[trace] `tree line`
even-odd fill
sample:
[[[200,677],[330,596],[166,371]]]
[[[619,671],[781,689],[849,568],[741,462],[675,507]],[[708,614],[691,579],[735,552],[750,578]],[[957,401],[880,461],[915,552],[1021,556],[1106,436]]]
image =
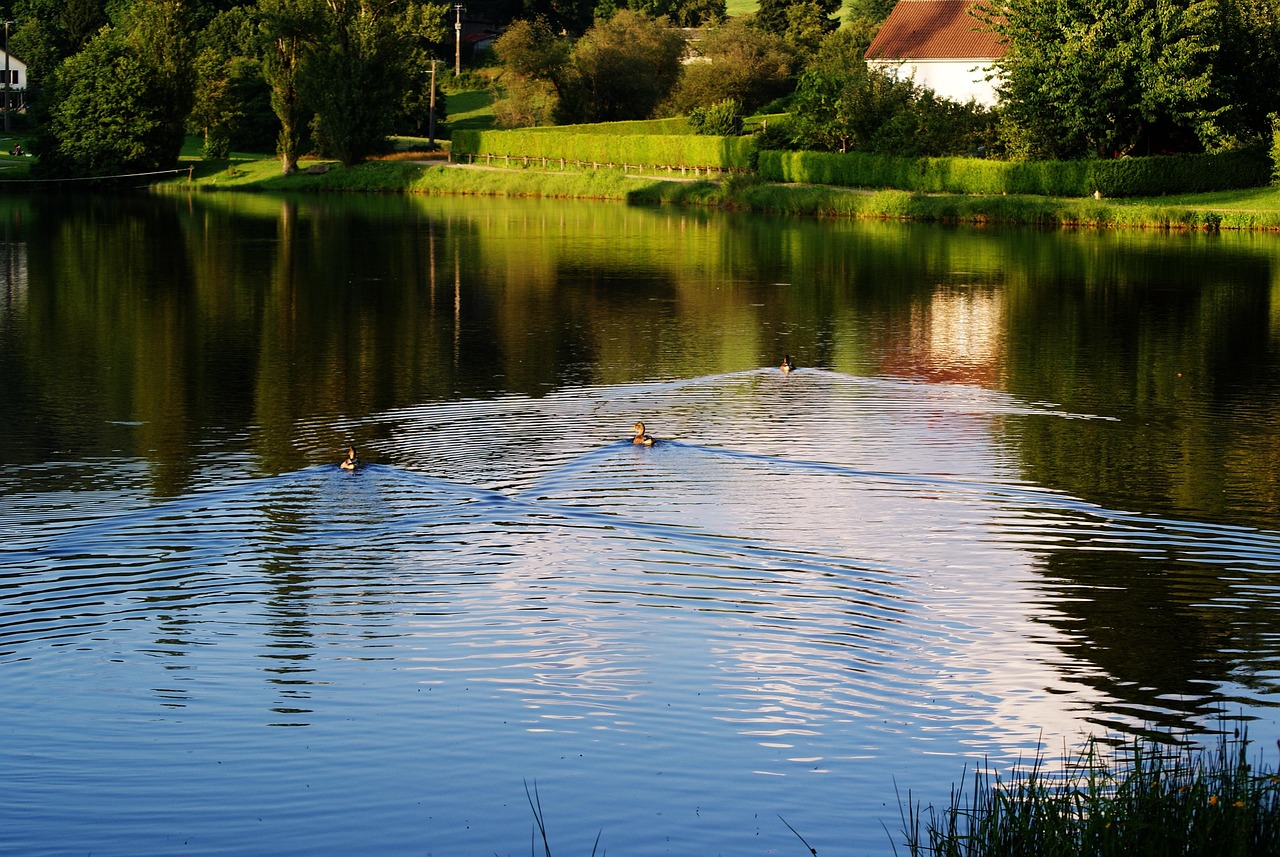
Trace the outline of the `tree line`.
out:
[[[1280,104],[1280,0],[987,0],[976,7],[973,24],[997,31],[1007,50],[994,73],[1000,107],[952,102],[911,81],[868,67],[862,56],[895,0],[761,0],[754,14],[727,19],[723,0],[478,0],[468,8],[501,30],[482,80],[494,90],[496,122],[505,127],[683,116],[704,133],[739,133],[743,116],[761,110],[789,115],[761,129],[766,147],[920,155],[981,154],[994,157],[1066,159],[1223,150],[1264,145],[1275,138]],[[40,92],[33,109],[39,169],[53,175],[99,175],[173,165],[186,133],[201,133],[209,157],[225,157],[231,149],[277,151],[285,173],[296,170],[300,154],[314,151],[352,165],[386,148],[389,135],[426,132],[432,63],[454,58],[453,4],[403,0],[17,0],[7,5],[13,53],[28,63],[30,81]],[[437,118],[443,118],[444,93],[436,92]]]

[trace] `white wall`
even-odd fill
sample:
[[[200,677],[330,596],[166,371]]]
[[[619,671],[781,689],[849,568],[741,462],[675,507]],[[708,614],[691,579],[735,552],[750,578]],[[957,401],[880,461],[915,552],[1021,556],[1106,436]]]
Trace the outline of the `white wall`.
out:
[[[901,78],[911,77],[917,85],[929,87],[939,95],[963,103],[971,99],[988,107],[994,107],[998,101],[993,83],[985,80],[991,60],[917,60],[903,61],[868,60],[868,65],[894,73]]]
[[[27,85],[27,68],[25,63],[10,55],[8,62],[11,76],[10,89],[25,89]],[[5,63],[4,51],[0,49],[0,91],[4,88],[3,78]]]

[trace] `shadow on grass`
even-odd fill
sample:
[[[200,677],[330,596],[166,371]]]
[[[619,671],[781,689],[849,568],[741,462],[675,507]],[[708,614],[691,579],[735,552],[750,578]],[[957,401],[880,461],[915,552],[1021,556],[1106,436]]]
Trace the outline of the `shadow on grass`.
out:
[[[489,90],[468,90],[449,94],[447,98],[449,117],[446,126],[449,131],[458,130],[488,130],[494,128],[494,115],[492,110],[493,96]]]

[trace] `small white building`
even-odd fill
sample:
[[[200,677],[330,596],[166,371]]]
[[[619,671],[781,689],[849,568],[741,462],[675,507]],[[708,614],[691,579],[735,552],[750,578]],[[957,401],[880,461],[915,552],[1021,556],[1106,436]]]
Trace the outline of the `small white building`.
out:
[[[865,54],[868,65],[888,71],[902,78],[911,77],[916,84],[930,88],[939,95],[960,102],[972,100],[988,107],[994,107],[998,101],[994,83],[986,79],[992,73],[995,62],[1004,55],[1004,47],[997,34],[985,28],[981,19],[973,16],[972,10],[983,4],[978,0],[899,0],[881,27]]]
[[[3,74],[7,64],[9,71],[9,89],[14,90],[20,90],[25,91],[27,87],[27,65],[12,54],[6,55],[4,51],[0,49],[0,89],[4,88]]]

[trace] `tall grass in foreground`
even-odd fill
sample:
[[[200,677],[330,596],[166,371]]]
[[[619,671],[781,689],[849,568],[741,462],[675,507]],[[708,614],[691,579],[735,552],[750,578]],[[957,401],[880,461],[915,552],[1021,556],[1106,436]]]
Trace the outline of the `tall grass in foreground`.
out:
[[[1007,781],[987,771],[974,771],[971,788],[953,790],[949,807],[941,811],[912,804],[910,794],[902,808],[905,843],[912,857],[995,857],[1082,855],[1127,857],[1280,855],[1280,777],[1273,771],[1253,768],[1247,758],[1248,738],[1238,735],[1221,738],[1215,750],[1173,748],[1140,738],[1116,747],[1092,737],[1077,755],[1066,760],[1059,771],[1048,771],[1041,755],[1027,771],[1016,773]]]

